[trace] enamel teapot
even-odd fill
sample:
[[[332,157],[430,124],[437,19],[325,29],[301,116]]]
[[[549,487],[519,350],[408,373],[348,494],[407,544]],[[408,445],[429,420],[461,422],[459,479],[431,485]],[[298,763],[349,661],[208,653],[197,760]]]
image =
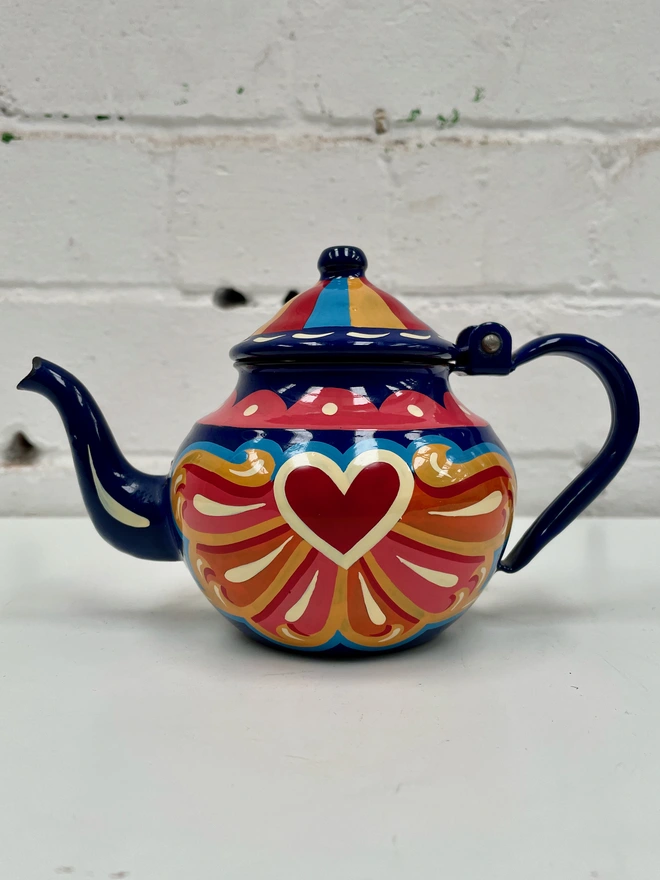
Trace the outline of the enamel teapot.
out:
[[[386,651],[423,642],[453,623],[471,606],[495,571],[517,572],[591,503],[615,476],[632,450],[639,424],[639,401],[629,373],[613,353],[592,339],[566,333],[539,338],[512,353],[511,335],[500,323],[467,327],[453,344],[443,339],[393,297],[366,280],[367,259],[358,247],[327,248],[319,258],[320,281],[288,302],[270,321],[230,351],[239,374],[236,390],[220,408],[196,422],[175,456],[168,477],[137,472],[121,454],[94,399],[74,376],[54,364],[35,357],[32,371],[17,387],[42,393],[56,405],[66,426],[85,505],[99,533],[117,548],[142,558],[185,561],[205,596],[218,611],[251,637],[296,651],[344,653]],[[545,354],[566,355],[589,366],[608,389],[613,423],[603,449],[542,514],[503,559],[515,507],[516,479],[510,458],[491,426],[457,401],[448,384],[451,373],[503,375]]]

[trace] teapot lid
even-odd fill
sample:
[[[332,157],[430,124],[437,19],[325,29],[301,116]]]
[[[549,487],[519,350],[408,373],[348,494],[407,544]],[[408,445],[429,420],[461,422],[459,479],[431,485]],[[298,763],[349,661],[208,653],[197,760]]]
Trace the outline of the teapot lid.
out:
[[[414,315],[393,296],[377,288],[366,279],[367,258],[361,249],[348,246],[336,246],[324,250],[318,260],[320,279],[316,285],[288,301],[273,318],[232,349],[229,355],[236,361],[322,359],[334,355],[346,360],[363,359],[379,356],[399,359],[450,360],[456,355],[456,347],[436,334],[429,326]]]

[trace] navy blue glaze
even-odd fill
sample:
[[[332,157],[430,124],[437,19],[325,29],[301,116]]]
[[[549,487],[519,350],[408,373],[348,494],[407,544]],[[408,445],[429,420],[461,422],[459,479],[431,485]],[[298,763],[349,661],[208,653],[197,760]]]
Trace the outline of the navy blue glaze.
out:
[[[396,391],[415,391],[442,403],[443,396],[449,389],[448,382],[449,370],[446,366],[414,365],[384,365],[376,363],[318,364],[300,364],[282,365],[275,363],[261,366],[240,364],[238,368],[237,401],[254,392],[265,389],[277,393],[289,407],[296,402],[312,387],[328,387],[346,389],[358,389],[355,393],[364,395],[377,406],[381,406],[384,400]]]
[[[291,446],[296,446],[315,440],[332,446],[343,453],[360,441],[371,438],[388,440],[404,446],[423,437],[431,435],[441,435],[461,449],[466,450],[480,443],[490,443],[496,445],[506,454],[505,448],[490,426],[478,427],[452,428],[413,430],[407,432],[363,430],[358,431],[342,430],[305,430],[271,429],[266,430],[231,427],[220,427],[196,424],[188,434],[177,453],[176,458],[190,445],[204,442],[213,443],[234,451],[243,444],[266,438],[275,442],[284,450]]]
[[[558,334],[539,338],[518,349],[512,357],[512,370],[545,354],[568,356],[588,366],[600,379],[607,391],[611,409],[611,427],[604,445],[594,459],[543,512],[498,566],[505,572],[517,572],[531,561],[535,555],[574,520],[605,488],[620,470],[632,450],[638,431],[640,418],[639,401],[633,381],[624,365],[608,348],[591,339],[573,334]]]
[[[368,265],[367,257],[361,249],[353,246],[333,246],[324,250],[319,257],[317,265],[321,279],[326,279],[337,277],[363,276]]]
[[[311,362],[336,363],[342,359],[351,364],[388,360],[399,365],[410,363],[431,363],[435,360],[449,362],[457,353],[456,347],[433,331],[417,330],[396,330],[389,328],[365,328],[367,333],[384,334],[383,338],[357,339],[350,336],[357,328],[315,327],[313,332],[322,338],[302,340],[296,337],[300,331],[281,331],[257,337],[250,337],[236,345],[230,351],[230,357],[235,361],[255,362],[274,359],[283,364],[301,363],[306,359]],[[268,339],[264,342],[257,342],[256,339]],[[411,338],[410,334],[416,334],[418,338]]]
[[[486,322],[476,326],[471,326],[464,329],[458,336],[455,349],[453,365],[457,372],[465,373],[471,375],[508,375],[512,370],[512,340],[509,331],[501,324],[494,322]],[[500,347],[496,352],[485,351],[482,346],[482,342],[488,335],[494,335],[500,339]]]
[[[106,422],[93,398],[87,390],[73,375],[56,365],[40,358],[34,358],[32,372],[18,384],[18,389],[34,391],[49,399],[58,409],[67,430],[77,475],[86,507],[98,532],[113,546],[132,555],[147,559],[175,561],[181,558],[181,544],[171,516],[168,477],[150,475],[134,469],[122,455]],[[99,481],[106,491],[117,501],[133,513],[149,520],[150,525],[138,528],[124,524],[109,514],[100,501],[90,466],[90,452]]]

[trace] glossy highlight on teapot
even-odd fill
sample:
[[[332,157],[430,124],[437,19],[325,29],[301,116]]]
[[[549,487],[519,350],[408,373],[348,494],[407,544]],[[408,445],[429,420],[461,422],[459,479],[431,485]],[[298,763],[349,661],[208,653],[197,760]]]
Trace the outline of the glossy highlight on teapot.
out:
[[[95,401],[80,382],[60,367],[38,358],[19,387],[42,393],[56,404],[67,428],[84,500],[99,532],[119,549],[146,558],[185,561],[203,594],[220,613],[252,638],[297,651],[340,653],[385,651],[421,643],[454,622],[474,603],[495,570],[518,571],[596,497],[621,468],[635,441],[639,420],[638,398],[627,370],[607,348],[587,338],[565,333],[541,338],[512,353],[511,336],[503,326],[491,322],[465,329],[454,344],[443,339],[397,300],[365,279],[366,257],[357,247],[329,247],[319,258],[320,282],[289,301],[272,319],[231,350],[239,375],[236,391],[217,410],[199,419],[182,444],[166,477],[137,472],[121,455]],[[598,456],[542,514],[508,556],[502,559],[512,524],[517,482],[511,459],[491,427],[456,400],[448,383],[452,372],[504,375],[544,354],[562,354],[582,361],[597,373],[609,393],[613,417],[611,432]]]

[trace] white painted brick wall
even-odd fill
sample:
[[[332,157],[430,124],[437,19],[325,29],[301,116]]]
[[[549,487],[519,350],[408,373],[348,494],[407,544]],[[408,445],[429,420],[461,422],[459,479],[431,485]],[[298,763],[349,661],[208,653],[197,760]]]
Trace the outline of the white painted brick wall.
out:
[[[430,0],[278,0],[175,3],[171,0],[115,0],[114,4],[0,0],[0,134],[0,175],[0,514],[73,513],[83,510],[59,418],[45,400],[13,390],[36,353],[60,362],[79,376],[98,398],[124,450],[143,469],[163,470],[194,419],[216,407],[234,386],[228,348],[274,313],[287,290],[314,284],[316,259],[323,246],[344,242],[363,246],[371,260],[370,279],[393,292],[450,339],[468,324],[495,319],[510,327],[516,344],[552,331],[584,333],[612,347],[629,367],[639,387],[644,416],[638,448],[623,472],[591,510],[599,514],[660,514],[660,410],[658,399],[660,308],[660,4],[636,0],[625,6],[610,0],[518,0],[435,3]],[[492,423],[515,458],[521,483],[520,510],[538,512],[596,450],[607,432],[609,406],[596,378],[574,362],[554,358],[532,364],[507,379],[456,378],[459,397]],[[3,451],[21,429],[42,452],[33,465],[6,465]],[[228,311],[211,305],[212,290],[229,284],[245,292],[250,304]],[[376,134],[373,116],[379,107],[388,115],[389,132]],[[436,116],[450,117],[455,107],[460,119],[443,130]]]

